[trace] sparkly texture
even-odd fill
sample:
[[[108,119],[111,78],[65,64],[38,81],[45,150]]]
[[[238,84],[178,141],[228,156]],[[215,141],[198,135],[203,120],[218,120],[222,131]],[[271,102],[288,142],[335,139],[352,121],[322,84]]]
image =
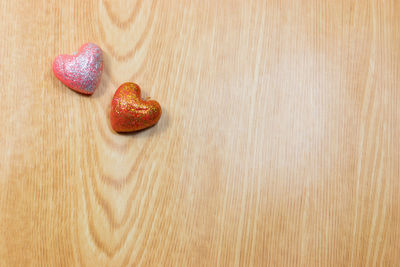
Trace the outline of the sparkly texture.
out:
[[[156,124],[160,118],[162,113],[160,104],[153,100],[141,100],[141,89],[136,83],[123,83],[117,90],[112,100],[110,119],[112,127],[116,132],[130,132],[144,129]]]
[[[96,44],[88,43],[81,46],[81,47],[76,55],[60,55],[53,61],[53,71],[56,77],[63,83],[70,88],[80,93],[89,95],[93,94],[98,85],[99,84],[103,68],[103,57],[102,50]]]

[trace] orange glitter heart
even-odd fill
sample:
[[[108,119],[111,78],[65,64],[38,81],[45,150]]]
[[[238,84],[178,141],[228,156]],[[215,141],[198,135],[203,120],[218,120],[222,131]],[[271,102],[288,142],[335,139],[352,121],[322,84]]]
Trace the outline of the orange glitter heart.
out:
[[[156,101],[152,100],[145,100],[141,99],[141,89],[137,84],[129,82],[121,85],[116,91],[112,100],[110,118],[112,128],[117,132],[131,132],[141,130],[155,125],[160,119],[162,112],[160,104]]]

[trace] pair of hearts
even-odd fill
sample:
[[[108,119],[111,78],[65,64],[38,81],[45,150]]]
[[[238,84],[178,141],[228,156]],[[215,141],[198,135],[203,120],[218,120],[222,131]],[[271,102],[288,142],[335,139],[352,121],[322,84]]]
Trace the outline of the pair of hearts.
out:
[[[131,83],[124,83],[119,87],[115,93],[111,103],[111,108],[110,119],[112,128],[117,132],[129,132],[141,130],[147,128],[156,124],[160,118],[162,113],[160,104],[156,101],[152,100],[143,100],[141,97],[141,89],[137,84]],[[88,43],[81,46],[77,54],[71,55],[61,55],[57,56],[53,63],[53,71],[56,77],[69,88],[77,92],[91,96],[99,85],[103,68],[103,54],[101,48],[92,43]]]

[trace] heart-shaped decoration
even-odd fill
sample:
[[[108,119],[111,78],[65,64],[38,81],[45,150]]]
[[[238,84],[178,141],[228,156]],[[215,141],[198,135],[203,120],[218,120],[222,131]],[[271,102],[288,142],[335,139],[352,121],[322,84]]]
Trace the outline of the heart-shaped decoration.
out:
[[[103,55],[100,47],[92,43],[83,44],[76,55],[61,55],[57,56],[53,63],[53,71],[55,75],[60,81],[73,90],[83,94],[92,95],[100,82],[103,66]]]
[[[130,132],[144,129],[154,125],[158,122],[161,116],[162,112],[160,104],[156,101],[152,100],[145,100],[141,99],[141,89],[137,84],[128,82],[121,85],[116,91],[112,100],[111,107],[110,119],[112,127],[116,132]]]

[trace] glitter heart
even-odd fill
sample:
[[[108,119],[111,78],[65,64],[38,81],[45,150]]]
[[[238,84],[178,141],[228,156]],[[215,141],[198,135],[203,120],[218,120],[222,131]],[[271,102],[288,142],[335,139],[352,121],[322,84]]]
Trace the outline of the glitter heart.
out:
[[[110,119],[112,127],[116,132],[129,132],[141,130],[147,128],[156,124],[160,118],[162,113],[160,104],[156,101],[152,100],[145,100],[141,99],[141,89],[137,84],[128,82],[121,85],[115,93],[111,103],[111,108]]]
[[[102,50],[96,45],[91,43],[87,43],[82,45],[77,54],[73,55],[61,55],[57,56],[53,63],[53,71],[55,75],[60,81],[73,90],[83,94],[92,95],[99,84],[103,68],[103,57]]]

